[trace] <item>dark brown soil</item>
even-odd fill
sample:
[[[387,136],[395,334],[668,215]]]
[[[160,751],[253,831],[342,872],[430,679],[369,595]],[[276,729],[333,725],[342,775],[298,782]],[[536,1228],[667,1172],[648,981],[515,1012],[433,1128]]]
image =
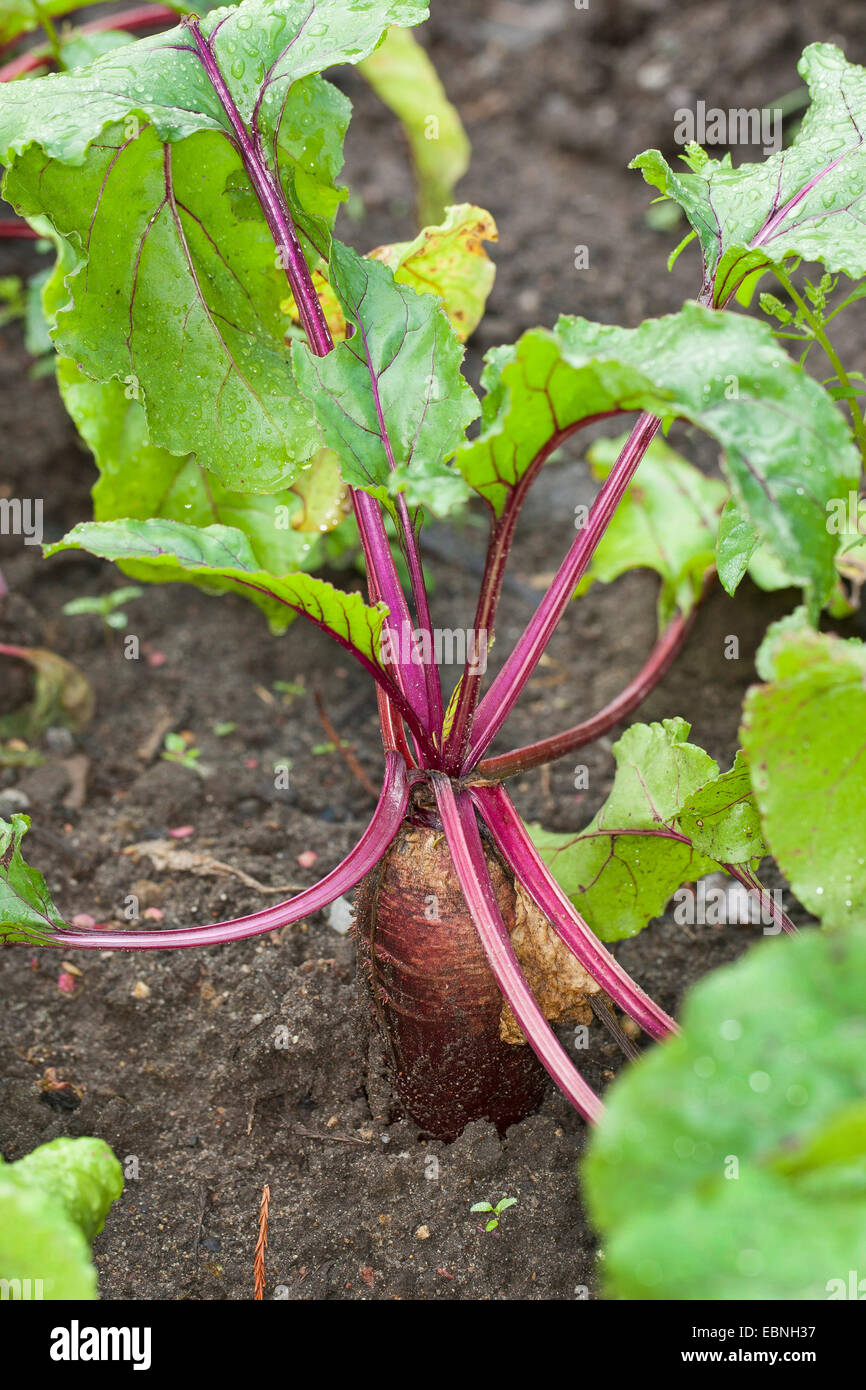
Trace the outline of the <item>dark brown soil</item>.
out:
[[[2,952],[0,1147],[9,1160],[59,1134],[103,1136],[139,1177],[131,1177],[95,1249],[106,1299],[249,1299],[261,1186],[270,1185],[269,1298],[565,1299],[594,1290],[594,1237],[584,1221],[575,1171],[586,1129],[551,1088],[539,1113],[499,1137],[491,1124],[474,1123],[451,1146],[431,1141],[399,1113],[375,1068],[367,1076],[350,941],[322,914],[267,939],[193,952],[129,955],[80,953],[74,994],[58,989],[59,955],[14,948]],[[239,598],[210,599],[182,586],[150,589],[128,612],[146,658],[127,662],[118,633],[105,640],[97,618],[63,619],[60,606],[73,595],[102,593],[122,582],[111,567],[83,557],[40,561],[37,548],[1,542],[10,596],[0,607],[0,638],[53,648],[87,670],[97,694],[97,716],[82,735],[44,737],[42,768],[0,772],[1,812],[27,808],[35,823],[28,847],[66,913],[120,921],[128,893],[164,912],[166,925],[238,915],[262,906],[262,896],[239,881],[159,871],[119,851],[184,825],[195,831],[184,843],[269,884],[311,883],[349,850],[373,808],[370,798],[337,756],[315,751],[326,740],[312,703],[315,689],[374,781],[382,765],[374,696],[322,636],[299,622],[278,642]],[[664,270],[673,235],[647,226],[648,191],[624,165],[637,150],[658,143],[672,154],[673,109],[702,100],[722,107],[770,104],[797,86],[796,60],[806,41],[837,40],[857,62],[866,59],[866,13],[858,3],[596,0],[580,11],[567,0],[435,0],[427,41],[471,132],[475,159],[459,193],[491,209],[499,222],[498,275],[488,317],[472,344],[470,371],[477,380],[483,350],[563,311],[626,324],[677,307],[695,288],[695,262],[685,255],[671,277]],[[509,743],[526,741],[593,712],[637,669],[653,641],[655,581],[635,575],[574,605],[509,727]],[[713,596],[684,656],[640,712],[647,720],[681,713],[714,757],[730,760],[754,651],[768,623],[790,607],[792,595],[766,596],[745,585],[735,601]],[[3,481],[10,495],[44,497],[48,540],[87,516],[93,472],[48,380],[30,381],[17,325],[1,333]],[[537,482],[516,547],[495,656],[508,650],[573,533],[574,506],[592,493],[578,449]],[[412,233],[406,158],[389,119],[353,73],[340,78],[357,105],[346,172],[367,213],[346,235],[366,246]],[[620,958],[662,1005],[674,1011],[686,986],[745,947],[754,929],[677,926],[665,919],[619,949]],[[574,794],[573,760],[523,777],[516,791],[524,815],[560,829],[583,824],[605,796],[613,772],[609,738],[585,751],[591,790]],[[436,608],[450,627],[470,623],[483,532],[468,525],[429,533]],[[209,778],[159,759],[160,730],[193,730]],[[620,1065],[617,1049],[597,1028],[583,1067],[590,1084],[602,1089]],[[486,1234],[471,1204],[516,1197],[498,1232]],[[27,273],[38,261],[27,246],[2,246],[0,273]],[[85,804],[70,807],[70,755],[89,761]],[[4,663],[0,707],[11,708],[27,693],[22,675]],[[291,788],[275,792],[272,765],[291,760]],[[39,1088],[48,1067],[81,1092]],[[726,635],[740,637],[740,660],[724,660]],[[306,693],[283,698],[272,682],[299,682]],[[579,244],[589,247],[590,269],[573,269]],[[213,725],[235,720],[237,732],[217,738]],[[684,433],[691,456],[714,460]]]

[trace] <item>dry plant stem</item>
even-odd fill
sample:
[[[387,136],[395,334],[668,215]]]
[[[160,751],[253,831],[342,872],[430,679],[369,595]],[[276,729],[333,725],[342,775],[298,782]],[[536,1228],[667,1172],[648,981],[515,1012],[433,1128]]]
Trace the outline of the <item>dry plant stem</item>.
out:
[[[255,1252],[254,1267],[254,1301],[263,1300],[265,1285],[265,1253],[268,1243],[268,1232],[270,1189],[266,1183],[263,1188],[260,1207],[258,1225],[258,1235]]]
[[[314,691],[314,700],[322,726],[329,740],[334,744],[335,750],[365,791],[375,799],[379,797],[379,792],[362,767],[351,746],[342,739],[329,717],[322,697],[319,691]]]
[[[590,1006],[595,1015],[612,1037],[628,1060],[636,1060],[640,1055],[639,1051],[620,1025],[609,1005],[599,995],[590,995],[589,1000]]]
[[[616,697],[590,718],[558,734],[493,758],[483,760],[478,767],[478,774],[492,780],[500,780],[551,762],[594,741],[614,727],[637,708],[667,673],[682,649],[694,623],[699,608],[713,584],[716,575],[714,570],[708,574],[699,600],[687,615],[677,614],[667,627],[640,671]]]

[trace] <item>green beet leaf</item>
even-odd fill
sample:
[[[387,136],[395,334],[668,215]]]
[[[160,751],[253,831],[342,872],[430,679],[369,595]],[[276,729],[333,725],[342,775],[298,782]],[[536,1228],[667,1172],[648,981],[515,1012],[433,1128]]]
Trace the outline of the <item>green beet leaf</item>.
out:
[[[640,169],[648,183],[679,204],[700,240],[704,263],[704,280],[716,305],[724,304],[745,280],[768,266],[796,256],[859,280],[866,274],[866,251],[862,221],[866,184],[866,149],[861,132],[866,124],[866,69],[846,61],[843,52],[828,43],[810,44],[800,60],[799,71],[810,89],[811,103],[792,145],[759,163],[745,163],[734,168],[729,154],[720,160],[706,159],[699,168],[673,170],[658,150],[648,150],[633,160],[630,167]]]
[[[687,741],[690,727],[683,719],[668,719],[661,723],[632,725],[613,748],[617,769],[612,790],[599,812],[583,831],[573,834],[531,829],[533,841],[562,888],[602,940],[616,940],[634,935],[663,910],[677,888],[725,865],[750,861],[764,853],[757,811],[749,789],[743,783],[743,763],[739,760],[731,772],[720,776],[718,766],[705,751]]]
[[[815,613],[836,582],[834,559],[838,540],[827,531],[827,502],[845,494],[858,474],[859,460],[847,427],[829,395],[786,356],[765,324],[687,303],[678,314],[648,321],[633,331],[562,317],[555,331],[531,330],[511,347],[495,349],[488,357],[482,381],[486,391],[480,435],[459,449],[455,462],[464,476],[499,516],[525,473],[575,427],[599,415],[644,409],[665,419],[681,417],[695,424],[722,444],[724,466],[738,507],[753,528],[740,537],[740,553],[750,553],[752,532],[772,537],[774,550],[796,581],[807,589]]]
[[[682,1013],[682,1035],[655,1048],[627,1071],[608,1092],[609,1107],[592,1137],[581,1175],[591,1217],[603,1236],[605,1291],[619,1299],[684,1300],[820,1300],[848,1296],[848,1272],[861,1264],[866,1233],[866,1012],[866,931],[862,924],[826,936],[814,931],[757,945],[738,963],[713,972],[688,994]]]
[[[101,475],[93,490],[94,516],[96,521],[166,519],[202,528],[215,523],[241,530],[249,541],[258,568],[276,576],[300,569],[311,571],[353,543],[342,532],[339,540],[327,543],[324,535],[343,524],[345,516],[345,491],[334,454],[321,450],[292,486],[274,494],[233,492],[200,466],[193,454],[178,456],[149,442],[143,406],[119,380],[100,384],[83,375],[69,359],[58,360],[58,382],[63,400],[81,436],[92,450]],[[150,578],[147,564],[140,575],[134,562],[126,562],[121,568],[133,577]]]
[[[72,245],[80,263],[66,280],[67,300],[57,311],[55,337],[58,348],[97,381],[119,379],[140,394],[151,442],[181,456],[190,452],[232,490],[273,492],[291,480],[320,446],[315,423],[292,378],[285,313],[286,276],[261,206],[253,192],[233,127],[196,51],[191,30],[181,27],[118,49],[73,72],[9,84],[0,91],[0,160],[9,166],[4,195],[26,217],[44,214]],[[305,236],[311,259],[328,252],[330,230],[342,192],[335,185],[350,108],[344,96],[317,74],[329,64],[358,61],[372,51],[389,23],[411,24],[425,17],[424,5],[407,0],[359,5],[340,0],[247,0],[244,5],[203,18],[200,33],[213,37],[213,55],[260,162]]]
[[[678,828],[690,840],[696,851],[709,857],[721,864],[744,864],[763,857],[767,852],[753,791],[748,763],[743,751],[739,750],[731,770],[709,781],[685,798],[678,816]]]
[[[263,610],[275,632],[285,631],[294,613],[302,612],[331,634],[369,668],[384,669],[381,654],[381,630],[387,611],[383,605],[367,606],[359,593],[341,591],[322,579],[302,573],[274,576],[261,569],[250,541],[241,531],[227,526],[194,527],[170,520],[128,521],[80,523],[63,540],[45,549],[48,555],[79,548],[111,561],[134,561],[139,577],[156,581],[192,581],[213,592],[240,592]]]
[[[846,640],[812,630],[801,611],[771,627],[758,655],[758,671],[766,683],[750,688],[744,706],[741,740],[750,760],[753,788],[768,846],[801,902],[815,915],[840,923],[863,917],[866,912],[866,744],[866,646],[856,638]]]
[[[425,505],[441,515],[466,496],[464,480],[448,464],[478,408],[474,394],[460,373],[463,350],[438,298],[397,283],[391,270],[335,242],[331,262],[333,283],[346,318],[356,331],[326,357],[316,357],[304,343],[296,342],[293,353],[296,377],[318,418],[326,444],[339,454],[343,479],[393,505],[393,492],[403,490],[410,506]]]

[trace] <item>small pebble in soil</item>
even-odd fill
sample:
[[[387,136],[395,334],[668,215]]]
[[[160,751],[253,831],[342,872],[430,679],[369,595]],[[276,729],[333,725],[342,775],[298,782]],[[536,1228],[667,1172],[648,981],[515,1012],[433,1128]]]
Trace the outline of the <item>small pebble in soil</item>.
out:
[[[133,987],[131,991],[131,996],[139,1000],[145,1000],[149,998],[151,993],[150,987],[143,980],[138,980]]]
[[[66,728],[54,726],[46,729],[43,735],[44,743],[51,752],[57,755],[67,755],[74,750],[75,742],[72,733]]]
[[[430,1236],[429,1228],[425,1225],[420,1225],[415,1232],[415,1238],[419,1240],[427,1240]]]
[[[350,929],[354,914],[353,906],[346,897],[340,897],[333,902],[328,909],[328,920],[330,928],[340,934],[346,934]]]
[[[30,798],[23,792],[14,787],[0,791],[0,816],[6,816],[14,812],[27,811],[30,807]]]

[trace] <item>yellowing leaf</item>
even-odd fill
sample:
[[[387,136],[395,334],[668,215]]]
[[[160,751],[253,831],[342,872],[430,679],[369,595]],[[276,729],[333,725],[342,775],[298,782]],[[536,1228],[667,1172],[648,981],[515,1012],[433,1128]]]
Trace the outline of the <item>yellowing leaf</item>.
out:
[[[392,269],[396,283],[407,285],[420,294],[431,293],[439,296],[459,340],[466,341],[480,322],[495,276],[495,267],[484,247],[484,241],[498,241],[497,227],[491,213],[473,204],[460,204],[447,209],[445,220],[440,225],[425,227],[412,241],[380,246],[367,253],[365,259],[376,259]],[[336,295],[321,271],[313,274],[314,285],[334,341],[343,341],[346,336],[346,323]],[[299,317],[293,297],[288,295],[280,307],[297,324]]]

